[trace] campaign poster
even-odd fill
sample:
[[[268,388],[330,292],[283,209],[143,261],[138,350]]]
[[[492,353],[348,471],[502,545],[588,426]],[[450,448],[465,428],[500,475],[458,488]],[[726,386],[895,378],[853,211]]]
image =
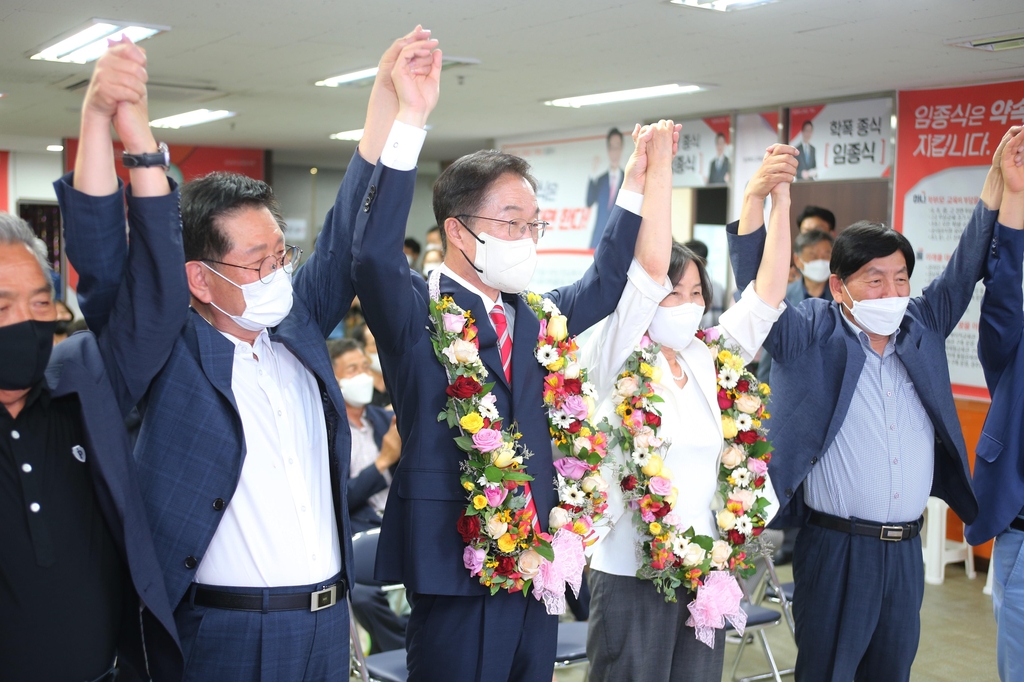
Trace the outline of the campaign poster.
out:
[[[578,280],[593,261],[593,250],[600,240],[622,183],[625,165],[633,150],[631,124],[512,138],[497,141],[502,151],[522,157],[528,162],[537,181],[537,199],[540,210],[540,219],[550,223],[548,231],[538,244],[538,266],[530,287],[534,291],[543,292]]]
[[[730,194],[730,220],[738,220],[741,213],[745,188],[761,165],[768,147],[780,141],[778,128],[779,116],[777,111],[739,114],[736,118],[735,137],[735,175],[734,189]]]
[[[945,267],[974,209],[995,150],[1008,127],[1024,125],[1024,80],[984,85],[898,92],[897,100],[898,136],[894,197],[894,227],[904,233],[914,247],[917,263],[911,283],[913,295],[918,295]],[[964,397],[987,398],[988,394],[977,353],[980,305],[984,287],[978,282],[971,305],[945,344],[954,394]]]
[[[730,138],[731,115],[682,121],[677,154],[673,160],[673,187],[689,187],[724,186],[729,184],[732,176]]]
[[[891,97],[790,108],[789,118],[790,144],[799,150],[797,176],[797,181],[840,180],[889,177],[892,163],[891,132]]]

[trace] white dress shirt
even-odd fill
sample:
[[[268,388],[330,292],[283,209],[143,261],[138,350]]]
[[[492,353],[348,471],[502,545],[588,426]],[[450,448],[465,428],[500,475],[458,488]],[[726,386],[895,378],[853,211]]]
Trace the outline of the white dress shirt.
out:
[[[662,413],[661,437],[671,442],[664,461],[672,473],[673,484],[679,492],[674,508],[683,529],[693,526],[696,533],[717,537],[711,506],[718,484],[719,459],[724,444],[713,357],[706,345],[695,339],[675,355],[688,380],[682,389],[677,386],[666,358],[659,353],[656,364],[662,371],[662,382],[653,386],[665,402],[659,406]],[[658,285],[635,259],[629,268],[626,285],[616,309],[594,333],[582,350],[582,360],[598,392],[597,421],[606,416],[613,424],[618,423],[612,394],[623,365],[645,334],[662,300],[673,289],[669,283]],[[600,539],[592,549],[591,567],[606,573],[633,577],[640,565],[636,550],[638,540],[633,521],[633,512],[626,508],[617,479],[626,457],[619,448],[611,447],[601,470],[609,484],[609,508],[607,516],[613,528],[599,528]],[[748,363],[754,356],[785,307],[785,302],[776,310],[758,297],[751,284],[738,302],[722,314],[717,328],[728,341],[739,347]],[[778,512],[778,505],[769,482],[764,493],[772,503],[768,513]]]
[[[352,436],[351,449],[350,478],[355,478],[363,471],[369,467],[375,467],[376,460],[380,453],[380,449],[377,445],[372,424],[364,413],[361,425],[357,425],[350,420],[350,427]],[[390,488],[386,488],[368,497],[368,503],[372,509],[382,514],[385,508],[388,494]],[[391,480],[391,472],[385,469],[382,476],[390,486]]]
[[[241,420],[246,450],[238,484],[196,573],[194,581],[207,585],[247,587],[301,586],[321,582],[341,572],[341,551],[332,494],[325,416],[316,378],[283,344],[271,342],[265,329],[252,345],[222,332],[235,346],[232,368],[232,389]]]

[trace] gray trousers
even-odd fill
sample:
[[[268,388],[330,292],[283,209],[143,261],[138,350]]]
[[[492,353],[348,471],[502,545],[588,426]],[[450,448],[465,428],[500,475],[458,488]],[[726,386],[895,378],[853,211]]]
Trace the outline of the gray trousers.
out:
[[[591,569],[589,578],[592,596],[587,647],[587,653],[590,663],[589,682],[720,682],[724,665],[725,642],[724,630],[717,631],[713,650],[697,640],[693,628],[684,625],[690,614],[687,605],[693,596],[680,589],[677,603],[667,603],[652,583],[632,577],[613,575]]]

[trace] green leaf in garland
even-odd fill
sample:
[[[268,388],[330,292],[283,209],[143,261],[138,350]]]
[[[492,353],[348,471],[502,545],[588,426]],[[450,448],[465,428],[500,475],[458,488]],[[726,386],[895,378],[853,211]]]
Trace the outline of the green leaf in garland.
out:
[[[543,539],[539,539],[539,541],[535,548],[535,549],[541,556],[549,561],[554,561],[554,552],[550,543]]]
[[[455,438],[454,437],[454,441],[459,448],[465,452],[472,452],[475,448],[472,438],[469,436],[459,436]]]
[[[493,482],[501,482],[504,476],[502,469],[494,466],[487,466],[484,471],[484,474],[488,481]]]

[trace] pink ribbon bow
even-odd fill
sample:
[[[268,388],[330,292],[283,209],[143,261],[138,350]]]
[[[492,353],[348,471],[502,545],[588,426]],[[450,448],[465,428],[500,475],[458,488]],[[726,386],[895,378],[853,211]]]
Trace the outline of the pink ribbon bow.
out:
[[[704,584],[698,588],[697,597],[687,606],[691,614],[685,625],[694,627],[696,638],[709,647],[714,649],[715,630],[724,628],[727,619],[741,636],[746,626],[747,616],[740,604],[742,592],[734,576],[726,571],[712,571],[705,579]]]
[[[551,542],[555,557],[553,561],[542,560],[538,573],[533,579],[532,587],[534,597],[539,601],[544,601],[546,612],[550,615],[559,615],[565,612],[566,607],[565,594],[565,586],[568,585],[572,588],[574,595],[578,596],[585,562],[584,548],[580,536],[568,530],[560,529],[556,533]]]

